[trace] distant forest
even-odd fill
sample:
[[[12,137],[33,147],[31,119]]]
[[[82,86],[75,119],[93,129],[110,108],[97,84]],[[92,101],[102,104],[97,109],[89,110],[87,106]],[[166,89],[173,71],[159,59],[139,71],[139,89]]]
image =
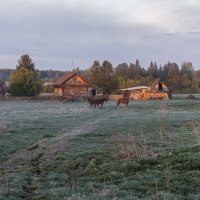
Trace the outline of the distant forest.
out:
[[[150,65],[146,68],[142,67],[137,59],[135,63],[129,63],[131,64],[124,63],[120,64],[115,67],[108,61],[104,61],[101,65],[98,61],[94,61],[93,65],[89,68],[85,69],[80,69],[78,68],[74,69],[85,77],[90,83],[102,88],[105,89],[103,84],[104,84],[110,80],[114,80],[114,82],[109,82],[112,86],[111,93],[119,93],[121,88],[138,86],[141,85],[148,85],[158,78],[165,83],[172,89],[174,93],[200,93],[200,70],[195,71],[191,62],[183,62],[181,66],[179,66],[175,63],[169,62],[163,66],[157,66],[156,62],[150,62]],[[62,76],[62,75],[68,71],[50,70],[37,70],[43,82],[53,81]],[[8,81],[10,75],[15,69],[0,69],[0,80]]]
[[[37,70],[40,75],[41,79],[45,81],[52,81],[60,77],[65,73],[64,71],[54,70]],[[8,81],[11,74],[11,73],[15,71],[15,69],[0,69],[0,80]]]

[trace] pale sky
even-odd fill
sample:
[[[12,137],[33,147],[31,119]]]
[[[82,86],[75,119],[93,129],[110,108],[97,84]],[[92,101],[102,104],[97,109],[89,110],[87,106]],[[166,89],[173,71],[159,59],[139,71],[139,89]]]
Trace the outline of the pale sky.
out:
[[[37,69],[51,69],[68,70],[72,69],[72,62],[75,67],[83,69],[91,66],[94,60],[108,60],[115,66],[121,63],[129,63],[139,59],[141,66],[147,68],[151,61],[156,61],[158,65],[165,65],[168,61],[175,62],[180,66],[185,61],[191,61],[196,70],[200,68],[200,0],[0,0],[0,68],[6,67],[15,68],[18,60],[22,54],[29,54],[35,64]]]

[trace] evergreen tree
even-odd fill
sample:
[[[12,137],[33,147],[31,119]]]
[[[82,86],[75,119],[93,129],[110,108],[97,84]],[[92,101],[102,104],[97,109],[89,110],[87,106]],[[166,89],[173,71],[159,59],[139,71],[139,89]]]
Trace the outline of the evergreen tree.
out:
[[[139,61],[140,60],[136,59],[135,68],[135,76],[136,78],[140,78],[142,74],[142,69],[140,63],[139,65]]]
[[[139,79],[142,75],[142,69],[139,63],[139,61],[137,58],[135,64],[131,63],[130,62],[129,69],[129,78],[132,79]]]
[[[192,80],[193,76],[193,74],[194,70],[191,62],[183,62],[182,66],[181,67],[181,75],[184,76],[184,75],[188,77],[189,80]]]
[[[115,73],[119,76],[124,78],[128,78],[128,64],[126,63],[121,63],[123,64],[119,64],[115,69]]]
[[[153,63],[151,60],[150,66],[149,66],[147,71],[148,75],[150,75],[154,77],[154,78],[158,77],[158,68],[156,62]]]
[[[132,79],[136,78],[135,77],[135,65],[132,63],[130,63],[129,66],[129,71],[128,75],[129,73],[129,78]]]
[[[16,67],[17,70],[20,69],[24,68],[31,71],[35,71],[35,65],[32,61],[32,59],[28,56],[30,55],[24,54],[26,55],[22,55],[20,59],[18,61],[18,65]]]
[[[158,77],[161,78],[159,79],[163,81],[164,77],[163,73],[163,69],[161,65],[158,70]]]
[[[10,80],[10,86],[8,91],[11,95],[16,96],[35,96],[39,95],[40,92],[42,87],[41,88],[41,83],[39,75],[35,70],[34,64],[31,59],[28,55],[23,55],[25,56],[21,56],[21,58],[18,62],[18,64],[16,68],[16,71],[11,75]]]

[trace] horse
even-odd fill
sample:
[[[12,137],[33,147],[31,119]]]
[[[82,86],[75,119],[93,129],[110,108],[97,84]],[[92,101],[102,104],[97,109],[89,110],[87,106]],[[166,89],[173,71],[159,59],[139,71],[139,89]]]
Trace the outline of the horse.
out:
[[[126,105],[126,108],[129,102],[129,97],[122,97],[124,98],[119,98],[117,101],[117,106],[118,110],[119,108],[120,103],[122,103]]]
[[[87,99],[90,105],[90,107],[94,106],[94,98],[90,97],[87,98]]]
[[[100,98],[96,98],[88,97],[88,101],[90,105],[90,107],[92,107],[97,108],[95,107],[101,105],[101,109],[102,109],[104,101],[108,102],[106,101],[108,100],[107,97]]]
[[[108,102],[107,101],[107,98],[103,97],[105,98],[98,99],[94,99],[94,107],[95,109],[97,104],[97,106],[101,105],[100,109],[101,108],[102,109],[104,101]]]

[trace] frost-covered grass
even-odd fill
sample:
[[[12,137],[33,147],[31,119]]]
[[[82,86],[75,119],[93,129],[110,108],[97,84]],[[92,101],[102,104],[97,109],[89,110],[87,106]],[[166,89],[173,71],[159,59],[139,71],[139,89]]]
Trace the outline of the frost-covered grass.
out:
[[[103,109],[91,109],[87,102],[68,102],[64,104],[60,102],[34,102],[22,101],[12,102],[6,101],[0,103],[0,199],[95,199],[185,199],[200,199],[200,149],[198,140],[200,127],[200,100],[186,100],[184,96],[179,95],[168,101],[156,101],[130,102],[126,109],[123,104],[118,111],[116,107],[116,102],[105,103]]]

